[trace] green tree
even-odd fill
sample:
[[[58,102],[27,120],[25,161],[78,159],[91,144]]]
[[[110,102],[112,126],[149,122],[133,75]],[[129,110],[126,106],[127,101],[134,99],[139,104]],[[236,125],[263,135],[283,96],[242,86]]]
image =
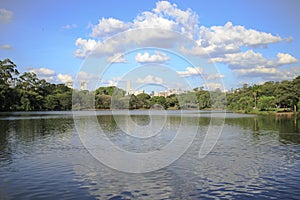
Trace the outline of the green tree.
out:
[[[2,61],[0,59],[0,82],[1,86],[3,84],[9,85],[10,81],[12,81],[15,75],[16,76],[20,74],[16,68],[17,67],[10,59],[6,59]]]
[[[151,98],[149,94],[143,93],[141,93],[137,95],[137,97],[139,101],[140,105],[141,103],[141,108],[148,109],[150,108],[150,98]]]
[[[202,91],[204,90],[200,91],[201,92],[197,93],[199,105],[199,109],[204,109],[211,108],[212,104],[210,93],[207,91]]]
[[[95,108],[98,109],[110,109],[112,98],[111,96],[103,94],[101,95],[99,94],[95,96]]]
[[[261,96],[258,100],[258,108],[261,110],[268,110],[272,108],[275,108],[276,107],[276,103],[275,98],[274,96]]]
[[[248,96],[247,96],[240,98],[237,102],[237,106],[238,110],[244,110],[246,113],[251,111],[253,109],[254,105],[254,99]]]
[[[6,59],[2,61],[0,59],[0,111],[5,111],[14,109],[16,107],[15,102],[17,102],[17,94],[13,87],[14,87],[15,78],[19,73],[17,69],[16,70],[16,66],[10,59]]]
[[[150,99],[150,103],[152,107],[157,107],[159,105],[163,107],[165,109],[167,108],[166,104],[166,100],[165,97],[161,96],[155,96]]]
[[[166,97],[166,108],[180,109],[179,108],[179,104],[178,100],[177,95],[173,94],[171,95],[170,95]]]
[[[257,109],[257,101],[259,94],[261,91],[261,89],[259,85],[254,84],[251,88],[251,90],[254,100],[254,109]]]
[[[294,87],[293,82],[289,81],[282,81],[281,84],[279,84],[275,92],[276,94],[276,103],[281,107],[288,108],[296,110],[296,104],[298,103],[299,97],[296,92]]]

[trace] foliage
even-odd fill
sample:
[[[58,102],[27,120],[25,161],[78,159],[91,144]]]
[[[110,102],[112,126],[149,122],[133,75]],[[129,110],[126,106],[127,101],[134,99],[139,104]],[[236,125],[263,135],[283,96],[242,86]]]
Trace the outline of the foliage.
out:
[[[70,110],[73,104],[73,109],[89,109],[93,108],[100,109],[147,109],[151,108],[178,109],[187,109],[191,108],[208,109],[228,109],[236,111],[253,112],[268,110],[281,109],[299,111],[300,105],[300,76],[290,81],[286,80],[281,82],[268,81],[261,85],[255,85],[250,86],[245,84],[240,88],[225,93],[218,89],[214,91],[207,91],[202,88],[196,88],[192,91],[179,94],[173,94],[166,97],[160,96],[150,96],[149,94],[143,93],[136,95],[127,95],[124,90],[114,86],[100,87],[94,91],[85,90],[81,91],[72,90],[63,84],[52,84],[43,79],[38,79],[37,75],[31,72],[26,72],[20,75],[15,64],[10,59],[6,59],[0,62],[0,111],[15,111],[22,110],[26,111],[39,110]]]
[[[259,98],[258,103],[258,109],[262,110],[262,111],[271,109],[276,107],[276,103],[275,98],[274,96],[263,96]]]
[[[50,83],[45,80],[39,80],[35,73],[30,72],[26,72],[20,75],[14,63],[8,59],[6,59],[0,62],[0,111],[13,111],[22,110],[26,111],[41,110],[70,110],[72,107],[72,89],[68,88],[63,84],[59,84],[55,85]]]
[[[243,110],[247,112],[251,112],[257,108],[261,110],[275,109],[283,108],[286,110],[299,110],[299,105],[298,103],[300,99],[300,75],[291,81],[286,80],[279,82],[268,81],[261,85],[248,86],[244,85],[243,88],[239,88],[226,95],[227,101],[227,109],[236,110]],[[251,97],[253,100],[253,104],[249,101]],[[251,108],[252,104],[254,108]]]

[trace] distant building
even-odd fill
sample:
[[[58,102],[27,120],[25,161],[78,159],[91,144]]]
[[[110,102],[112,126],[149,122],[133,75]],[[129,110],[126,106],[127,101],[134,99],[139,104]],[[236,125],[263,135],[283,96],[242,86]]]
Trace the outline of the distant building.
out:
[[[81,81],[80,84],[80,90],[87,90],[87,83],[85,81]]]
[[[68,81],[70,82],[66,82],[66,86],[69,88],[73,88],[73,85],[72,81]]]
[[[183,93],[183,92],[180,88],[178,89],[170,89],[167,91],[165,91],[153,92],[153,96],[161,96],[165,97],[175,94],[173,95],[177,95]]]
[[[137,90],[136,92],[135,90],[133,94],[136,96],[136,95],[144,93],[144,90]]]

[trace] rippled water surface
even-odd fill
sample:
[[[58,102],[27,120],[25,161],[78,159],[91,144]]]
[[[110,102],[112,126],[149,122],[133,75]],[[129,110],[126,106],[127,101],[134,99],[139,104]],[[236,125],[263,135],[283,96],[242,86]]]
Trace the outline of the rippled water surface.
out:
[[[189,126],[198,127],[198,132],[192,144],[180,159],[167,167],[153,172],[140,174],[131,174],[117,171],[109,168],[102,164],[91,155],[82,144],[77,133],[72,112],[34,112],[0,113],[0,199],[181,199],[232,198],[236,199],[251,198],[267,199],[271,198],[290,199],[300,199],[300,121],[293,118],[279,118],[268,116],[262,116],[242,115],[227,113],[221,136],[212,151],[203,160],[198,157],[199,150],[209,126],[212,118],[222,118],[222,113],[214,112],[187,112],[171,111],[164,114],[154,113],[155,117],[151,118],[148,111],[134,111],[129,114],[123,111],[112,113],[108,111],[97,111],[92,113],[97,115],[97,119],[100,125],[112,142],[128,151],[145,152],[162,148],[171,141],[182,123],[190,123]],[[128,138],[120,124],[127,122],[129,118],[141,127],[148,127],[152,120],[164,120],[164,127],[158,135],[149,139]],[[82,112],[83,121],[90,113]],[[193,118],[193,120],[181,120],[184,118]]]

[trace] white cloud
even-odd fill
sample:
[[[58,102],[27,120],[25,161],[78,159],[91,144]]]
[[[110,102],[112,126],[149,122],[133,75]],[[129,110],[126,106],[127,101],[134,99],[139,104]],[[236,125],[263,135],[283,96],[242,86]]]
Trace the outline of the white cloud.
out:
[[[287,80],[291,80],[297,77],[300,73],[300,68],[299,66],[295,66],[286,69],[280,70],[276,68],[269,68],[261,67],[257,67],[253,69],[246,69],[234,70],[236,71],[234,72],[243,77],[255,78],[260,77],[264,80],[260,80],[262,81],[268,81],[273,80],[278,81]]]
[[[203,74],[203,69],[200,67],[187,67],[185,71],[177,71],[176,73],[182,77],[187,77],[192,76],[199,75]]]
[[[199,35],[199,44],[204,47],[208,45],[224,46],[225,47],[227,46],[228,49],[239,49],[239,47],[244,46],[263,46],[272,43],[280,42],[282,39],[281,37],[272,35],[273,34],[258,31],[253,29],[247,29],[243,26],[234,26],[231,22],[227,22],[224,26],[213,26],[209,28],[202,26]],[[228,48],[228,46],[232,46],[230,47]]]
[[[299,61],[294,57],[289,54],[279,53],[277,55],[277,59],[278,59],[277,63],[281,65],[285,64],[289,64],[294,63]]]
[[[243,69],[237,69],[233,71],[239,75],[239,76],[254,77],[271,76],[278,75],[276,74],[281,73],[277,70],[279,69],[273,68],[269,68],[262,66],[257,66],[253,68]]]
[[[194,55],[206,58],[210,57],[215,62],[224,63],[237,74],[241,76],[250,76],[273,77],[277,76],[280,71],[279,67],[289,64],[298,62],[298,59],[287,53],[279,53],[272,58],[265,57],[264,53],[255,52],[255,48],[266,48],[271,44],[281,42],[292,42],[292,37],[284,38],[274,34],[257,30],[240,25],[235,25],[229,22],[222,26],[210,26],[212,27],[199,26],[199,18],[197,14],[190,9],[184,10],[179,9],[176,4],[173,4],[167,1],[158,1],[154,9],[142,12],[130,21],[123,21],[112,18],[102,18],[97,25],[93,25],[90,35],[94,39],[88,38],[86,39],[78,38],[75,43],[77,49],[74,53],[75,57],[84,58],[91,53],[98,56],[107,56],[107,62],[126,62],[124,56],[118,56],[120,53],[125,52],[133,48],[147,47],[168,48],[166,49],[178,48],[184,54]],[[171,59],[165,55],[156,53],[152,55],[148,52],[136,54],[136,61],[141,63],[148,62],[164,62]],[[186,70],[177,72],[180,76],[186,77],[200,74],[208,80],[223,78],[223,75],[210,75],[204,74],[202,69],[187,68]],[[181,33],[190,38],[194,39],[198,44],[191,44],[191,42],[177,33]],[[115,36],[107,40],[106,38],[115,34]],[[116,34],[121,32],[125,34]]]
[[[72,82],[72,76],[65,74],[60,74],[60,72],[57,76],[57,77],[59,81],[64,83],[68,82]]]
[[[51,82],[55,82],[57,78],[56,77],[56,72],[54,70],[47,68],[41,67],[43,68],[35,68],[29,67],[27,68],[29,72],[32,72],[36,74],[39,78],[40,79],[45,79],[47,81]]]
[[[0,8],[0,22],[6,23],[10,23],[12,20],[13,16],[13,12],[4,8]]]
[[[275,36],[270,33],[262,32],[252,29],[247,29],[243,26],[238,25],[234,25],[230,22],[228,22],[223,26],[219,26],[205,27],[201,25],[197,42],[199,46],[196,46],[191,49],[182,49],[183,52],[188,53],[194,55],[206,56],[208,54],[212,57],[214,57],[225,54],[234,53],[240,52],[242,47],[254,48],[261,47],[265,48],[269,44],[280,42],[283,40],[280,36]]]
[[[163,80],[162,78],[150,75],[148,75],[144,78],[139,78],[137,79],[137,83],[143,84],[148,83],[163,84]]]
[[[63,25],[62,29],[69,30],[70,29],[74,29],[78,27],[77,24],[68,24],[64,26]]]
[[[131,23],[126,23],[121,21],[117,19],[111,18],[105,19],[107,18],[102,18],[97,25],[93,26],[91,36],[94,37],[99,38],[104,37],[111,36],[114,34],[124,31],[129,28],[130,24]]]
[[[40,68],[30,68],[30,70],[28,71],[33,72],[38,75],[43,77],[46,76],[50,76],[55,75],[55,71],[47,68],[43,68],[44,67]]]
[[[81,38],[78,38],[75,43],[75,44],[78,48],[74,53],[75,57],[83,58],[85,57],[94,50],[97,44],[98,43],[94,40],[90,39],[86,40]]]
[[[144,12],[138,16],[134,21],[133,26],[133,28],[160,28],[168,30],[176,30],[177,28],[177,23],[171,20],[170,20],[151,12]]]
[[[131,22],[126,22],[111,18],[102,18],[97,25],[92,27],[91,37],[97,38],[97,40],[93,39],[86,39],[78,38],[75,44],[78,47],[74,54],[77,58],[85,58],[92,50],[95,55],[107,55],[111,56],[116,53],[121,52],[130,46],[130,44],[135,44],[139,47],[148,46],[153,46],[161,48],[168,48],[172,47],[179,42],[178,33],[182,33],[189,37],[194,36],[198,31],[198,16],[189,9],[187,11],[183,11],[177,8],[177,6],[166,1],[157,2],[156,8],[151,11],[142,12]],[[127,30],[130,32],[124,32],[123,38],[117,36],[107,41],[106,37],[122,32]],[[140,31],[131,31],[138,29]],[[177,33],[173,32],[171,31],[176,31]]]
[[[100,80],[100,82],[106,86],[117,86],[118,88],[118,84],[121,79],[120,77],[114,77],[110,80]]]
[[[152,55],[151,55],[147,52],[143,53],[145,54],[139,53],[135,56],[135,61],[141,63],[163,63],[171,59],[165,54],[165,53],[157,51],[154,51],[156,52]]]
[[[297,62],[298,62],[298,60],[289,54],[278,53],[276,58],[270,59],[269,60],[264,57],[261,53],[257,53],[252,50],[247,50],[249,51],[230,54],[225,54],[224,57],[213,58],[211,59],[213,62],[217,62],[224,63],[228,64],[231,69],[252,68],[263,66],[266,67],[276,67],[287,64],[291,64]]]
[[[254,66],[267,64],[267,59],[265,59],[261,53],[257,53],[252,50],[247,50],[249,51],[230,54],[225,54],[224,57],[212,58],[211,61],[216,62],[225,63],[229,65],[232,69],[237,68],[251,68]]]
[[[119,53],[117,53],[112,56],[108,57],[107,62],[110,63],[125,63],[126,61],[126,60],[123,54]]]
[[[171,4],[170,2],[166,1],[160,1],[156,3],[156,8],[153,9],[154,12],[160,15],[164,14],[165,15],[171,17],[173,17],[178,25],[179,31],[191,38],[195,38],[196,35],[199,28],[198,26],[199,24],[199,18],[197,14],[190,9],[188,9],[185,11],[178,9],[176,4]]]
[[[3,44],[5,45],[1,45],[1,49],[8,50],[13,50],[13,47],[12,46],[8,44]]]

